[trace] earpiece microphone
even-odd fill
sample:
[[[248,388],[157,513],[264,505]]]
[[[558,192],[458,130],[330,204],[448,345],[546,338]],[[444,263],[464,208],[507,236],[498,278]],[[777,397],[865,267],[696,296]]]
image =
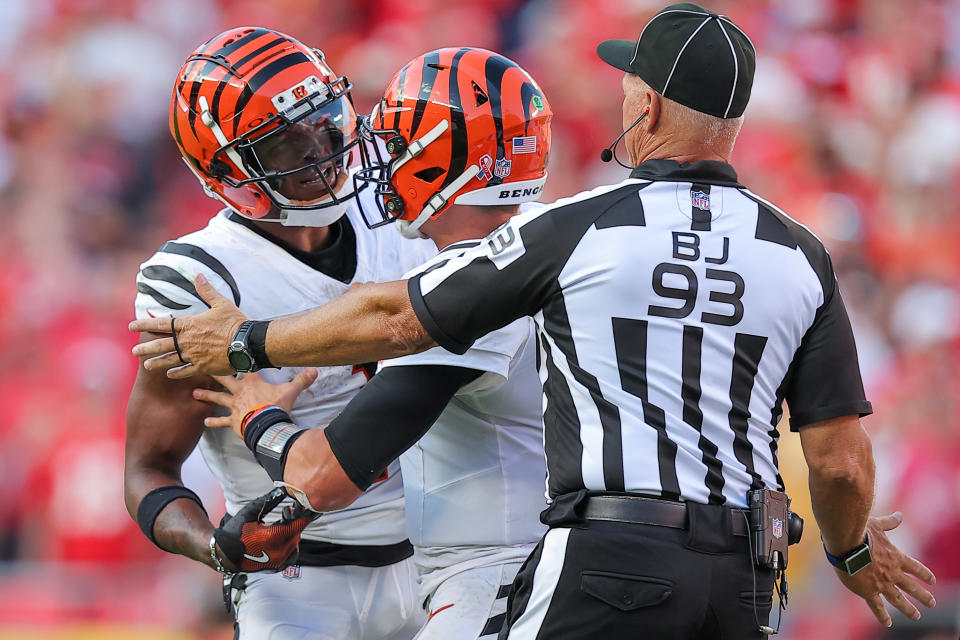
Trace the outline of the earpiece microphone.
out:
[[[600,158],[602,162],[609,162],[610,160],[615,158],[615,151],[616,147],[620,141],[625,135],[642,121],[649,113],[649,107],[647,107],[644,112],[635,122],[622,132],[608,148],[602,150],[601,153]],[[625,168],[632,169],[617,159],[617,163]]]

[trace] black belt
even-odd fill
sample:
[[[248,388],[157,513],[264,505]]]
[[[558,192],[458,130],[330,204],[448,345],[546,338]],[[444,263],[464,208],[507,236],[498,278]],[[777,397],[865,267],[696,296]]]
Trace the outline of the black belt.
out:
[[[348,565],[353,566],[376,567],[388,566],[406,559],[412,556],[414,551],[412,545],[408,539],[390,545],[346,545],[305,539],[301,539],[298,548],[299,552],[298,565],[319,567]],[[231,514],[227,513],[221,520],[221,526],[230,518]]]
[[[304,566],[322,567],[327,566],[342,566],[346,565],[370,567],[382,567],[397,563],[413,555],[413,547],[409,540],[389,545],[346,545],[310,540],[301,540],[299,546],[299,558],[297,564]]]
[[[588,520],[610,521],[685,529],[687,525],[687,508],[685,503],[638,496],[599,495],[589,497],[583,510],[583,517]],[[744,510],[731,507],[732,534],[745,537],[749,534],[747,522],[741,514]],[[717,508],[730,508],[717,505]]]

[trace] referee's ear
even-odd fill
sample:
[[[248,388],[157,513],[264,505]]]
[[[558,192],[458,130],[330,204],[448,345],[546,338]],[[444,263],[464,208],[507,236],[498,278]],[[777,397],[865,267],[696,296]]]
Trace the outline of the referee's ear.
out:
[[[657,129],[662,106],[662,99],[660,95],[651,88],[647,87],[645,94],[647,102],[646,110],[648,108],[647,116],[643,124],[645,129],[648,134],[653,133]]]

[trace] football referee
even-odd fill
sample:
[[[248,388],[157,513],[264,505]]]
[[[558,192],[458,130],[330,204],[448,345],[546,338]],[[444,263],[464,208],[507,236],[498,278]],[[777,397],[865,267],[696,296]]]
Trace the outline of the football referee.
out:
[[[502,637],[513,639],[606,637],[697,638],[758,638],[767,632],[776,570],[758,560],[750,508],[768,497],[785,498],[777,461],[778,425],[785,399],[809,466],[813,507],[828,559],[847,588],[864,598],[880,622],[891,625],[882,599],[914,619],[920,614],[903,592],[929,607],[935,598],[910,575],[932,585],[932,572],[897,549],[883,533],[899,524],[899,517],[870,518],[875,471],[870,442],[858,419],[872,411],[862,387],[853,336],[828,252],[814,235],[775,206],[743,187],[729,161],[751,90],[756,52],[746,34],[727,18],[687,2],[662,9],[646,26],[637,41],[609,40],[597,47],[601,59],[624,71],[623,137],[633,169],[628,179],[518,215],[460,258],[403,282],[361,286],[321,309],[269,322],[264,344],[232,344],[283,366],[327,365],[376,360],[439,346],[462,353],[480,336],[529,314],[538,327],[550,504],[541,517],[550,528],[517,577]],[[177,321],[177,353],[170,337],[142,343],[133,349],[149,368],[171,368],[171,377],[229,373],[228,346],[245,315],[198,280],[211,311]],[[134,331],[170,332],[168,319],[132,322]],[[785,544],[787,522],[775,518],[770,535]],[[344,481],[343,469],[330,464],[331,487]]]

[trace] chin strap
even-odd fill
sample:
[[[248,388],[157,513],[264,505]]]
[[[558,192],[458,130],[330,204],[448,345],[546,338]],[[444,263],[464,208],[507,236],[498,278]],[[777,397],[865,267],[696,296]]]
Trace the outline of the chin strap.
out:
[[[449,127],[448,121],[444,120],[438,123],[435,127],[419,138],[409,143],[409,144],[403,153],[390,163],[390,177],[392,178],[396,171],[406,163],[420,154],[429,145],[436,141]]]

